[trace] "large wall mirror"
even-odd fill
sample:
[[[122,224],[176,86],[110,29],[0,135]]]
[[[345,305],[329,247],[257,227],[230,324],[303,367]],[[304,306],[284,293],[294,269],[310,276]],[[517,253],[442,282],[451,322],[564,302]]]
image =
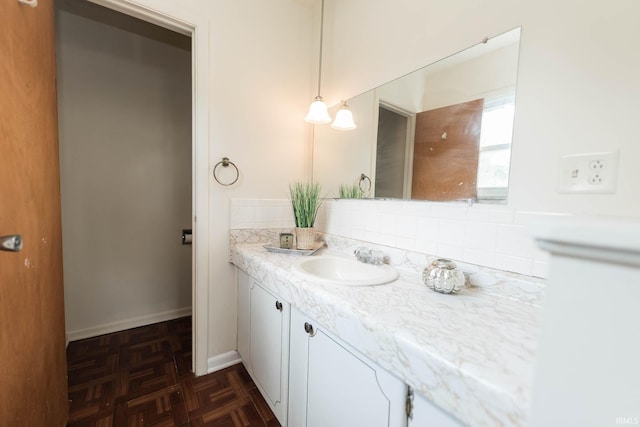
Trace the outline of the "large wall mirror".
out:
[[[442,201],[465,200],[505,203],[507,198],[519,50],[520,32],[518,28],[484,41],[467,49],[348,100],[358,127],[350,131],[335,130],[328,126],[316,126],[313,153],[313,179],[321,183],[326,197],[340,197],[339,187],[359,187],[360,191],[343,192],[347,197],[390,198]]]

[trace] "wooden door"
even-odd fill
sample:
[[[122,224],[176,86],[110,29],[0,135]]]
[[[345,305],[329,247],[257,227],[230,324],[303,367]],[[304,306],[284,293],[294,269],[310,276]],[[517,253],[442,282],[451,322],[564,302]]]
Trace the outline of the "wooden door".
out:
[[[478,99],[472,101],[418,113],[416,119],[412,189],[412,199],[447,201],[463,199],[477,199],[477,177],[482,115],[484,100]]]
[[[57,132],[53,0],[43,0],[34,8],[19,4],[16,0],[2,0],[0,4],[0,115],[0,235],[21,234],[25,245],[20,252],[0,252],[0,426],[64,426],[68,415],[62,270],[59,176]]]

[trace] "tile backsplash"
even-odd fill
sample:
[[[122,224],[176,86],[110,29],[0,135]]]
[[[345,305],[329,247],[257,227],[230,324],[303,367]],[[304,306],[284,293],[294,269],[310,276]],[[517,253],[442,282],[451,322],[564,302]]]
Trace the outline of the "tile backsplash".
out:
[[[544,212],[525,212],[494,205],[468,205],[459,203],[412,202],[397,200],[367,200],[340,199],[326,201],[322,204],[316,224],[318,230],[326,233],[451,259],[471,264],[538,277],[547,277],[548,254],[537,248],[533,239],[527,232],[527,226],[533,222],[564,214]],[[267,228],[286,228],[294,226],[290,201],[285,199],[232,199],[230,213],[230,229]]]
[[[273,228],[291,228],[295,226],[291,204],[290,200],[286,199],[231,199],[230,210],[230,229],[250,229]]]

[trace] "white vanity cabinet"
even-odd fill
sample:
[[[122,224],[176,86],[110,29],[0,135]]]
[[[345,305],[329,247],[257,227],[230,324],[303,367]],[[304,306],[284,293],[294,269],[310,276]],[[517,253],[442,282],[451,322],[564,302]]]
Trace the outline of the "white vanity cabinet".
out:
[[[403,382],[352,350],[336,339],[321,326],[308,317],[293,308],[291,313],[289,427],[331,427],[354,426],[381,427],[403,427],[407,425],[406,405],[407,387]]]
[[[238,351],[248,371],[281,425],[287,426],[288,388],[290,304],[278,298],[262,287],[256,281],[243,271],[238,270]]]
[[[419,394],[410,393],[406,384],[330,333],[321,325],[264,288],[252,277],[238,269],[238,335],[237,348],[245,366],[265,399],[283,427],[332,427],[355,426],[380,427],[462,427],[463,425]]]

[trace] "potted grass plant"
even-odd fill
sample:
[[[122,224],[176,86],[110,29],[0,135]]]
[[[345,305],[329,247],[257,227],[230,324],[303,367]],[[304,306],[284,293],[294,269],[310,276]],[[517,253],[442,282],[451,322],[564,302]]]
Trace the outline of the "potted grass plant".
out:
[[[319,195],[321,187],[320,183],[306,183],[298,182],[289,186],[290,193],[296,228],[295,230],[296,236],[296,247],[299,249],[313,249],[315,241],[315,230],[314,225],[321,202]]]
[[[358,199],[364,197],[364,193],[357,184],[352,185],[339,185],[339,198],[344,199]]]

